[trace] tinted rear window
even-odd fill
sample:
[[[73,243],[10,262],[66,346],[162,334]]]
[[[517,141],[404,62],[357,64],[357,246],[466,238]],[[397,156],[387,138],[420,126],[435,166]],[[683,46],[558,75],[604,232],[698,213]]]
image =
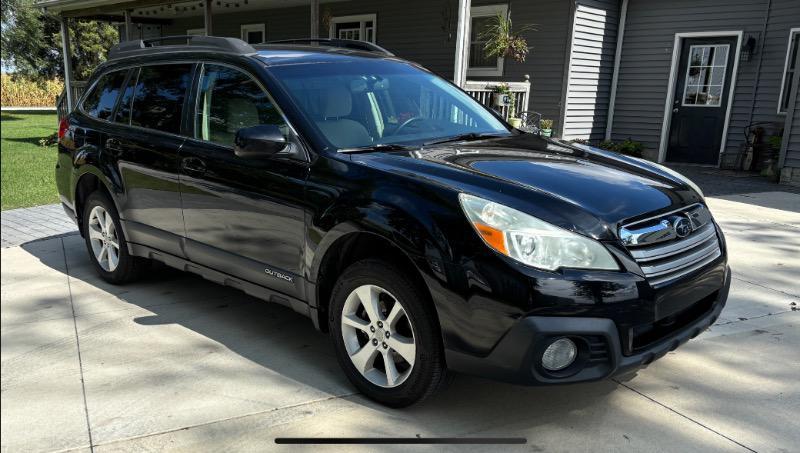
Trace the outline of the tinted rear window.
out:
[[[192,64],[172,64],[170,65],[146,66],[141,68],[134,90],[134,96],[131,117],[131,125],[154,129],[175,134],[180,132],[181,117],[184,101],[190,81]]]
[[[89,115],[93,117],[105,120],[109,120],[116,104],[117,98],[128,70],[121,70],[108,73],[102,76],[86,98],[83,104],[83,110]]]
[[[133,91],[136,85],[138,77],[139,69],[137,68],[132,70],[130,77],[121,95],[121,97],[114,119],[115,122],[127,124],[130,122],[130,115],[133,95]]]

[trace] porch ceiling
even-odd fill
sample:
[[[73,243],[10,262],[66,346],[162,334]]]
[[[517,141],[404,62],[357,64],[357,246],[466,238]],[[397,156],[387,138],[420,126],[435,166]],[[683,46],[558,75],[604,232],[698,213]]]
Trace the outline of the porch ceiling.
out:
[[[78,17],[93,16],[105,14],[121,14],[126,10],[131,10],[132,19],[143,18],[174,19],[174,18],[203,16],[204,0],[174,1],[141,0],[135,1],[123,0],[39,0],[36,5],[68,17]],[[248,11],[310,5],[310,0],[212,0],[212,14],[222,14],[231,12]],[[320,4],[346,1],[350,0],[320,0]]]

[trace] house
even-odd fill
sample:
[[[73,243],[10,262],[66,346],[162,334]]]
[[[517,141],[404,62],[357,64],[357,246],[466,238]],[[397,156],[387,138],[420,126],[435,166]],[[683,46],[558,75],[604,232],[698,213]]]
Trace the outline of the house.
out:
[[[204,0],[164,2],[148,0],[39,0],[39,6],[61,14],[64,19],[89,18],[118,22],[123,40],[175,35],[208,34],[239,37],[251,43],[293,38],[330,37],[371,41],[454,81],[486,103],[485,93],[497,82],[509,82],[519,94],[518,110],[533,110],[554,121],[555,135],[565,138],[592,141],[631,139],[645,144],[645,157],[660,162],[681,162],[734,168],[746,161],[749,131],[757,134],[754,166],[777,162],[782,182],[800,185],[800,102],[799,91],[800,1],[796,0],[389,0]],[[479,32],[497,13],[510,15],[515,25],[532,24],[537,29],[525,35],[532,50],[524,63],[486,56]]]

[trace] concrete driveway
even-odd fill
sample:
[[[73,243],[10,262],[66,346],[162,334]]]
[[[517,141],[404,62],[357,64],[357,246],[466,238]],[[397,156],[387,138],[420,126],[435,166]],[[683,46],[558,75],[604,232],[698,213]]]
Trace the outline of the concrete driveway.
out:
[[[186,274],[164,270],[137,284],[115,287],[100,281],[91,268],[81,238],[73,235],[2,249],[2,451],[72,450],[123,451],[159,450],[208,451],[296,450],[295,446],[275,445],[275,437],[304,436],[436,437],[441,436],[521,436],[527,438],[526,446],[449,446],[446,451],[719,451],[797,452],[800,440],[800,312],[795,311],[800,303],[800,195],[769,186],[770,192],[735,191],[723,184],[720,194],[707,200],[728,237],[734,279],[729,302],[720,319],[709,331],[629,379],[553,388],[525,388],[460,375],[446,392],[423,404],[400,411],[377,406],[355,392],[339,370],[327,337],[315,331],[308,320],[281,306],[268,304]],[[441,446],[379,447],[385,450],[441,451]],[[351,446],[351,451],[376,451],[376,446]],[[341,446],[322,446],[314,451],[342,451]]]

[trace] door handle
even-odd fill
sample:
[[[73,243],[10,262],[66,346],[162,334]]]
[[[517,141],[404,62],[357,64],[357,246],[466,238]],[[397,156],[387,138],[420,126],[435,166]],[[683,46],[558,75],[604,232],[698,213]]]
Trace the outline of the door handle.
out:
[[[203,175],[206,171],[206,165],[201,159],[193,157],[185,158],[181,161],[181,168],[186,174],[194,176],[199,176]]]
[[[105,150],[109,152],[112,156],[117,157],[122,154],[123,150],[122,144],[120,140],[112,138],[106,140],[105,145]]]

